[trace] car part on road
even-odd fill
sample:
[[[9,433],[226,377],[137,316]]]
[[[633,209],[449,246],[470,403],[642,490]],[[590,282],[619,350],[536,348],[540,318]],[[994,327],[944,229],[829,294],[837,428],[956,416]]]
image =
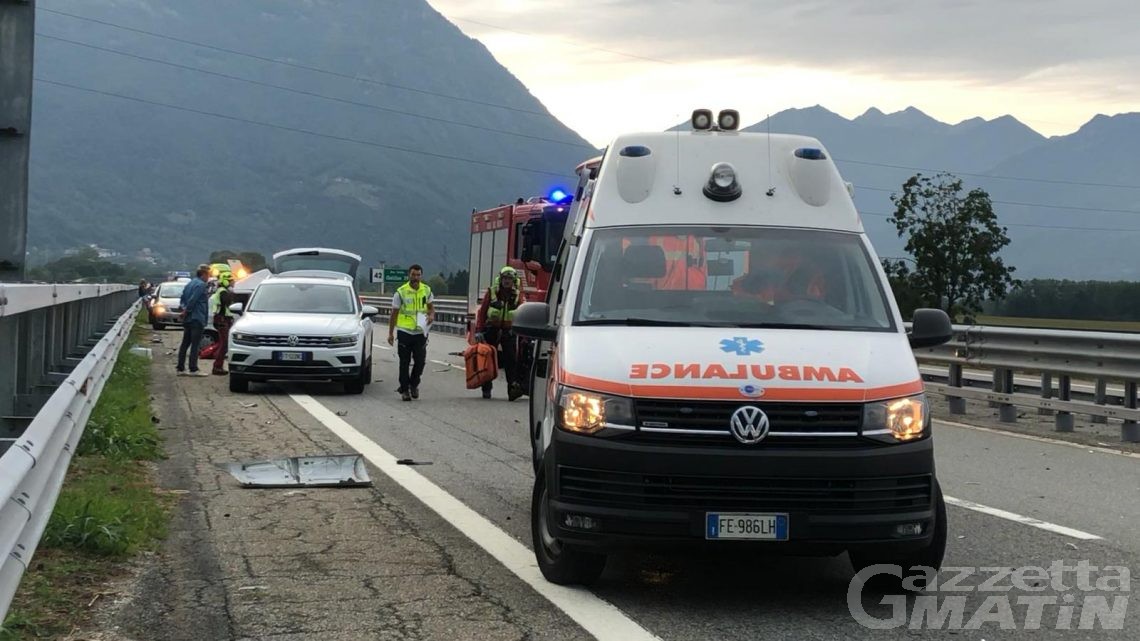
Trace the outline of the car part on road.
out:
[[[231,463],[222,466],[245,487],[277,488],[302,486],[311,487],[367,487],[373,485],[361,455],[357,454],[302,456],[253,462]]]

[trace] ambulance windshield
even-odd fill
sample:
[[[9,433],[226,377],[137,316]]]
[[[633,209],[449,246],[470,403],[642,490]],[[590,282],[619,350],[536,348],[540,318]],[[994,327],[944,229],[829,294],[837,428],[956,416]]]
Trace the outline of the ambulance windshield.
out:
[[[575,315],[576,325],[653,325],[797,328],[874,331],[895,331],[883,284],[879,281],[870,256],[858,234],[820,230],[759,227],[640,227],[599,229],[592,236]]]

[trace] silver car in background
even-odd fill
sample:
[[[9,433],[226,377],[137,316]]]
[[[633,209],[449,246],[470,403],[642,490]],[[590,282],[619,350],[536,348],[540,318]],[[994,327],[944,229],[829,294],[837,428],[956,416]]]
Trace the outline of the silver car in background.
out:
[[[149,321],[154,330],[163,330],[166,325],[182,325],[180,298],[184,288],[190,280],[168,281],[158,284],[149,307]]]

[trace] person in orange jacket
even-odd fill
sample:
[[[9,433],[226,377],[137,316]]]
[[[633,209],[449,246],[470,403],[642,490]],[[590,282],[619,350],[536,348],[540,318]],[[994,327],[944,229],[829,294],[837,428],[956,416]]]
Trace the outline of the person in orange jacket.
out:
[[[518,340],[511,328],[515,311],[525,300],[517,270],[509,266],[504,266],[484,296],[476,317],[474,340],[478,343],[483,342],[498,348],[498,362],[504,371],[508,387],[508,400],[513,401],[524,394],[519,378],[521,374],[518,370]],[[494,381],[489,381],[482,386],[482,397],[490,399]]]

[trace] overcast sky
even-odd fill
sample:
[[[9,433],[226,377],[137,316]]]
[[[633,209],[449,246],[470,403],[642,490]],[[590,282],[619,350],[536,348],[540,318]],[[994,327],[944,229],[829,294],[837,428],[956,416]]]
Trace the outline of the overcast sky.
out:
[[[469,36],[477,38],[561,120],[599,147],[622,130],[664,129],[686,118],[694,107],[738,108],[746,125],[784,109],[819,104],[849,118],[875,106],[888,113],[912,106],[951,124],[977,115],[989,119],[1009,113],[1045,135],[1069,134],[1096,114],[1140,111],[1140,1],[1131,0],[587,0],[427,0]]]

